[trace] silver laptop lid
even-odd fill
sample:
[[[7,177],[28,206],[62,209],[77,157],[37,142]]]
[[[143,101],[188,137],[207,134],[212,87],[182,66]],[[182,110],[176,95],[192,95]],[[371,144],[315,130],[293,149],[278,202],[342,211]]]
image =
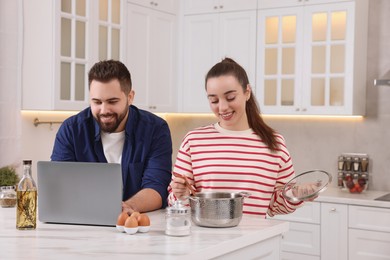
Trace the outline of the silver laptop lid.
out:
[[[37,168],[38,194],[38,218],[40,222],[74,224],[99,225],[115,226],[118,214],[121,212],[122,190],[122,177],[120,164],[108,163],[72,162],[37,161]]]

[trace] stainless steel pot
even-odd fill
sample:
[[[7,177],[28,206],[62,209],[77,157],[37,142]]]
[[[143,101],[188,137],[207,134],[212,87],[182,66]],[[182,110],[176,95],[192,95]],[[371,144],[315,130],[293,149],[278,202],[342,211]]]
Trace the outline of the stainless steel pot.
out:
[[[243,207],[243,203],[244,197],[249,197],[251,194],[244,192],[237,193],[221,192],[201,192],[189,197],[190,200],[191,214],[192,221],[197,225],[207,227],[230,227],[237,226],[241,220],[242,216]]]

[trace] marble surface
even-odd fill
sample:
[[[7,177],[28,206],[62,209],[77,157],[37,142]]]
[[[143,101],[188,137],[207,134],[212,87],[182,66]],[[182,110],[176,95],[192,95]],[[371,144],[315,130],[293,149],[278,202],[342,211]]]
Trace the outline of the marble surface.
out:
[[[16,208],[0,208],[0,259],[73,259],[95,259],[99,258],[110,259],[126,259],[140,257],[144,259],[207,259],[219,256],[279,235],[288,231],[289,226],[288,222],[264,219],[252,216],[243,216],[242,220],[237,227],[227,228],[208,228],[192,226],[191,235],[184,237],[172,237],[165,235],[165,211],[161,210],[148,213],[151,220],[151,230],[147,233],[139,233],[132,235],[121,233],[114,227],[48,224],[37,222],[37,230],[30,230],[20,231],[15,228],[16,218]]]
[[[329,187],[329,188],[320,194],[316,201],[322,202],[337,203],[347,204],[354,205],[380,207],[386,208],[390,208],[390,201],[380,201],[375,199],[384,195],[390,193],[389,191],[383,191],[367,190],[359,194],[355,193],[351,193],[347,190],[333,187]]]

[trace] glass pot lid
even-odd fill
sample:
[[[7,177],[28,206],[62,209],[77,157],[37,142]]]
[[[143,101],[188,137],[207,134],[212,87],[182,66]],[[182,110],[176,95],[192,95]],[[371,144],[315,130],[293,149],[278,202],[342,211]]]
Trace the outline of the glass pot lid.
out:
[[[332,180],[332,176],[328,173],[322,170],[312,170],[300,174],[295,177],[286,184],[283,188],[283,196],[288,200],[294,202],[309,200],[316,197],[321,192],[325,190],[328,185]]]

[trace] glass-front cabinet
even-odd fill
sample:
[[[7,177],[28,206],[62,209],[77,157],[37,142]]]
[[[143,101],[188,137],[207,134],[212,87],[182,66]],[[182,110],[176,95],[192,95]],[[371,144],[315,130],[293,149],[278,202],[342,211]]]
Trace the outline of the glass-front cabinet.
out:
[[[303,2],[291,6],[260,9],[258,15],[258,33],[257,86],[256,93],[262,112],[268,114],[347,115],[363,115],[365,108],[365,89],[367,26],[367,11],[363,5],[367,5],[366,1],[351,1],[327,4],[311,4],[312,1]]]
[[[24,1],[25,8],[26,32],[28,32],[24,38],[25,53],[24,62],[24,76],[22,100],[22,109],[52,110],[81,110],[88,106],[88,81],[87,74],[90,67],[98,60],[113,59],[121,60],[123,56],[122,52],[123,30],[123,14],[121,10],[122,0],[60,0],[52,1],[44,0],[40,5],[32,4],[28,1]],[[38,60],[34,56],[40,57]]]

